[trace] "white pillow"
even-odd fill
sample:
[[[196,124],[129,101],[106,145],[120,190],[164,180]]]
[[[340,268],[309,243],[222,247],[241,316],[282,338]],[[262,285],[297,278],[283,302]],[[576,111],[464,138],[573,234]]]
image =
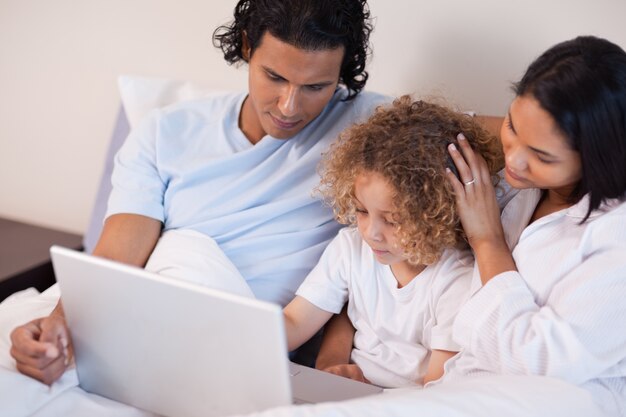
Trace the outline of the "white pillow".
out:
[[[118,83],[122,104],[126,114],[131,130],[148,113],[154,109],[163,107],[180,101],[194,99],[208,96],[216,93],[216,91],[193,83],[163,78],[134,76],[130,75],[123,75],[118,78]]]

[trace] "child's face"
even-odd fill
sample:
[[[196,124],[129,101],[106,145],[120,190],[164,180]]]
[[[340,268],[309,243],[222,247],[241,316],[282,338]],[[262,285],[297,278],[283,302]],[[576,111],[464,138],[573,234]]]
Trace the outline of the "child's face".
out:
[[[396,225],[393,220],[394,208],[392,202],[393,188],[380,174],[365,171],[357,176],[355,180],[356,212],[357,227],[364,241],[370,246],[379,262],[391,266],[406,260],[402,250],[397,246]]]

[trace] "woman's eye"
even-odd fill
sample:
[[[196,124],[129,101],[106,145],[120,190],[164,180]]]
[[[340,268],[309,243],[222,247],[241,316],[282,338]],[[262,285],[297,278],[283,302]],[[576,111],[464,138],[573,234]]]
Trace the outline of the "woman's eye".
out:
[[[509,130],[510,130],[515,133],[515,131],[511,122],[510,118],[507,117],[506,120],[506,124]]]

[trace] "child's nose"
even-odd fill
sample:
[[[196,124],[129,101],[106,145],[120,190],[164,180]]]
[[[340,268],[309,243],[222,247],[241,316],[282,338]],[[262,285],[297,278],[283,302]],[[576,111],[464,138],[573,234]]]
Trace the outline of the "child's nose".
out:
[[[377,241],[381,241],[382,239],[382,235],[381,231],[380,226],[377,221],[371,221],[368,226],[367,230],[368,236],[371,240]]]

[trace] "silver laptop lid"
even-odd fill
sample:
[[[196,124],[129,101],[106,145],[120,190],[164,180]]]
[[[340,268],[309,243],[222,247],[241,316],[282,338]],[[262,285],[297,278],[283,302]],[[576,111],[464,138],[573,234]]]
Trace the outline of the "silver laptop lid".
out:
[[[291,403],[291,397],[285,337],[281,307],[269,303],[237,296],[161,276],[136,268],[60,247],[52,247],[51,252],[55,273],[61,289],[64,309],[73,340],[80,385],[85,390],[150,411],[167,416],[191,417],[224,415],[250,412]]]

